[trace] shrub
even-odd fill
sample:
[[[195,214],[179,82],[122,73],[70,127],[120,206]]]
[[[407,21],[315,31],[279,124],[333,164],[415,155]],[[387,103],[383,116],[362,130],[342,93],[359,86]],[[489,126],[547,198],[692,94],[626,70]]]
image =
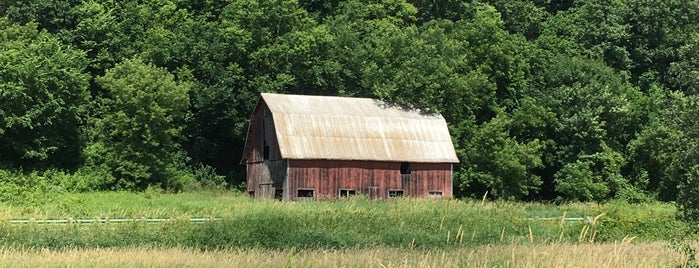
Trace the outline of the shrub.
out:
[[[195,180],[199,189],[209,189],[220,190],[225,189],[228,185],[226,181],[226,177],[222,175],[217,174],[215,169],[212,167],[207,165],[199,164],[193,168],[193,173]]]
[[[0,170],[0,201],[18,205],[33,205],[43,203],[44,194],[46,193],[49,185],[46,179],[37,172],[23,173],[21,171],[13,172],[5,170]]]
[[[689,223],[695,233],[699,231],[699,165],[694,165],[685,175],[685,179],[680,181],[678,188],[678,195],[677,202],[679,215],[679,218]]]

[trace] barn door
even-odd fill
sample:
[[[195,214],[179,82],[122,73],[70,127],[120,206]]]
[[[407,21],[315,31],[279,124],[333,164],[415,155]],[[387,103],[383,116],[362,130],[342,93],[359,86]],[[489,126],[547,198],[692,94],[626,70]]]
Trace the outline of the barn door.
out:
[[[272,183],[260,183],[258,186],[257,197],[263,198],[270,199],[274,198],[275,194],[275,188]]]
[[[416,188],[417,184],[416,179],[412,174],[412,167],[411,163],[407,162],[402,162],[400,168],[401,186],[404,191],[406,196],[417,196],[418,194]]]

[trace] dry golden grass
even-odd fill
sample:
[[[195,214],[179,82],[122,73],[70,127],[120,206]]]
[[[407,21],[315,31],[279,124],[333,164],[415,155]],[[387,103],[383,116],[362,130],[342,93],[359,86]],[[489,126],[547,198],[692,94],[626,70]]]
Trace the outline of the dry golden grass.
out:
[[[8,249],[0,250],[0,266],[42,267],[46,266],[83,267],[667,267],[681,265],[685,258],[670,248],[667,243],[658,242],[650,243],[631,243],[626,241],[617,243],[597,244],[508,245],[488,246],[447,250],[418,250],[387,248],[335,250],[290,250],[277,251],[257,249],[237,250],[220,250],[206,251],[178,248],[169,249],[151,248],[113,249],[76,249],[56,251],[46,250],[24,250]]]

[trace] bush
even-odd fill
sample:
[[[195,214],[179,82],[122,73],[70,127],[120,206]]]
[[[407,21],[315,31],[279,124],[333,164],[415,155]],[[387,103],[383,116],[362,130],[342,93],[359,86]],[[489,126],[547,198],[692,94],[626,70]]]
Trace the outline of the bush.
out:
[[[679,218],[686,222],[690,223],[693,232],[699,232],[699,165],[695,165],[686,174],[684,180],[681,180],[678,186],[678,194],[677,203],[679,215]]]
[[[673,212],[666,210],[654,203],[639,204],[633,205],[623,201],[614,201],[602,206],[599,210],[591,211],[595,215],[602,215],[598,220],[596,224],[589,229],[594,232],[598,232],[597,241],[612,241],[619,240],[625,236],[634,237],[643,240],[663,240],[667,241],[673,239],[679,233],[687,228],[673,217]]]
[[[22,173],[21,171],[15,172],[4,170],[0,170],[0,202],[4,202],[17,205],[33,205],[45,202],[45,195],[48,191],[49,185],[46,179],[36,171],[28,173]]]
[[[88,169],[84,168],[79,170],[72,174],[65,171],[54,169],[50,169],[42,171],[35,171],[29,172],[0,170],[0,202],[4,202],[16,205],[36,205],[50,202],[59,194],[67,192],[86,192],[98,190],[102,190],[114,180],[109,174],[98,169]]]
[[[226,181],[226,177],[222,175],[217,174],[215,169],[213,167],[206,165],[200,164],[193,168],[193,172],[194,178],[198,187],[192,187],[194,188],[205,189],[220,190],[225,189],[228,185]]]

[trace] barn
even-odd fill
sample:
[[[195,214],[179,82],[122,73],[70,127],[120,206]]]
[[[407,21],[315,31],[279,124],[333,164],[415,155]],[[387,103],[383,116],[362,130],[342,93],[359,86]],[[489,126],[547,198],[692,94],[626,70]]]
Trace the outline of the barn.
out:
[[[458,161],[445,120],[441,115],[390,104],[379,100],[364,98],[270,94],[262,93],[251,117],[242,161],[246,166],[248,195],[258,198],[275,198],[285,200],[333,199],[363,194],[373,198],[388,198],[404,196],[421,197],[451,197],[453,193],[452,165]]]

